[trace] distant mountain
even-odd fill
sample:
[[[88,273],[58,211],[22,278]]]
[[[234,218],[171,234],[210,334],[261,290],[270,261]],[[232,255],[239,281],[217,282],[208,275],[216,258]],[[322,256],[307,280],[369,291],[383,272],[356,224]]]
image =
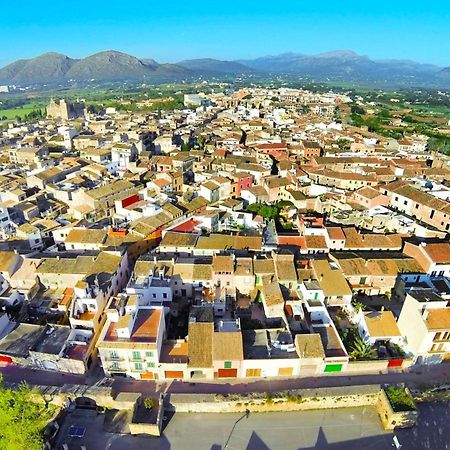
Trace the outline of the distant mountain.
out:
[[[14,84],[39,83],[46,83],[50,81],[58,81],[63,80],[65,75],[76,61],[64,55],[57,53],[49,52],[32,59],[26,60],[19,60],[7,66],[0,70],[0,82],[10,82]]]
[[[86,81],[90,80],[103,81],[155,81],[175,79],[191,73],[185,68],[170,64],[159,64],[153,60],[142,60],[124,53],[110,50],[94,54],[85,58],[76,60],[57,53],[46,53],[33,59],[16,61],[0,70],[0,84],[49,84],[70,81]]]
[[[77,80],[86,80],[90,79],[103,80],[122,80],[125,76],[131,79],[139,79],[144,78],[149,72],[158,69],[146,65],[138,59],[132,56],[123,53],[112,51],[104,51],[76,61],[65,74],[66,78]]]
[[[360,56],[353,52],[344,50],[325,53],[317,55],[308,55],[292,53],[264,57],[254,60],[238,61],[249,67],[264,71],[293,73],[311,76],[331,76],[351,74],[363,67],[373,66],[374,63],[365,56]]]
[[[441,80],[446,81],[450,84],[450,67],[447,67],[437,72],[436,76]]]
[[[175,64],[161,64],[150,58],[140,59],[124,53],[110,50],[97,53],[82,59],[73,59],[59,53],[47,53],[32,59],[16,61],[0,70],[0,84],[35,85],[94,81],[99,82],[117,81],[164,82],[186,79],[195,79],[199,77],[221,76],[226,77],[248,74],[266,77],[271,74],[284,74],[290,76],[301,76],[319,81],[336,80],[386,87],[409,86],[450,87],[450,68],[442,68],[429,64],[422,64],[408,60],[372,60],[367,56],[360,55],[350,50],[339,50],[313,55],[287,53],[246,60],[224,61],[210,58],[185,60]]]
[[[407,60],[372,60],[368,57],[360,55],[350,50],[339,50],[315,55],[309,55],[293,53],[287,53],[262,57],[251,60],[239,60],[238,62],[246,66],[264,72],[293,74],[320,79],[336,78],[351,81],[361,81],[394,85],[398,84],[425,85],[439,82],[439,78],[435,75],[440,71],[440,67],[429,64],[422,64]]]
[[[217,74],[223,73],[224,74],[242,74],[252,72],[256,71],[255,70],[242,64],[238,62],[232,61],[226,61],[208,58],[202,59],[194,59],[181,61],[177,63],[177,66],[180,66],[195,72]]]

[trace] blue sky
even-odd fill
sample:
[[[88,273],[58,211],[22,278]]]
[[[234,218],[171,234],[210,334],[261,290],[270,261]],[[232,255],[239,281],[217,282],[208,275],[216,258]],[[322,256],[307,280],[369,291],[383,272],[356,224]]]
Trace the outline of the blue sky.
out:
[[[207,57],[226,59],[250,58],[290,51],[309,54],[339,49],[350,49],[375,59],[389,58],[410,59],[450,67],[450,0],[433,0],[426,2],[416,0],[342,1],[280,0],[267,2],[263,0],[209,0],[113,1],[36,1],[24,0],[19,3],[8,1],[2,4],[0,16],[0,65],[22,58],[29,58],[47,51],[57,51],[77,58],[108,49],[120,50],[140,57],[151,57],[160,62],[175,62],[181,59]]]

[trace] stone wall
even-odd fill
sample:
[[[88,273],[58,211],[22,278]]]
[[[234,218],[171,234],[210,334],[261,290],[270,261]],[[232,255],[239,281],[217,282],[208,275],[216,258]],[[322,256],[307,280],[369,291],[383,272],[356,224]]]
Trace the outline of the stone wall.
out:
[[[351,375],[358,374],[377,373],[390,371],[394,372],[406,369],[410,367],[413,363],[413,359],[409,358],[410,359],[403,359],[401,367],[396,367],[388,368],[388,360],[381,360],[359,361],[350,361],[347,366],[345,372]]]
[[[153,436],[160,436],[161,432],[161,431],[158,425],[156,424],[138,423],[130,422],[129,425],[130,432],[132,435],[136,435],[145,434]]]
[[[61,407],[65,406],[69,399],[73,401],[78,397],[87,397],[95,400],[98,406],[110,409],[132,409],[136,401],[141,395],[138,393],[120,393],[114,398],[110,387],[91,386],[79,385],[64,385],[60,387],[52,386],[33,386],[43,397],[45,401],[53,405]],[[13,390],[18,387],[18,383],[3,383]]]
[[[287,393],[283,392],[270,395],[263,394],[231,395],[225,396],[210,394],[205,395],[199,394],[172,394],[166,396],[166,409],[178,412],[244,412],[248,410],[252,412],[287,411],[296,411],[316,409],[326,409],[352,407],[375,406],[382,387],[378,385],[364,386],[292,390]]]
[[[378,400],[376,404],[378,414],[385,429],[392,430],[398,428],[405,428],[414,426],[416,423],[418,414],[417,410],[409,411],[402,411],[398,412],[394,411],[390,402],[384,390],[381,390]]]
[[[142,397],[140,400],[136,401],[133,407],[133,411],[132,420],[129,424],[130,434],[145,434],[155,436],[160,436],[162,428],[164,413],[164,397],[162,393],[159,399],[154,402],[157,404],[157,413],[155,418],[154,416],[154,421],[140,421],[137,412],[139,407],[142,406]]]

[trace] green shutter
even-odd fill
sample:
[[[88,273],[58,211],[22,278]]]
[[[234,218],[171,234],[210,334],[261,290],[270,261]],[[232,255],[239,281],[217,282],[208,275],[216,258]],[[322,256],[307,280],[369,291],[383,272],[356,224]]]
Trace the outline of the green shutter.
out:
[[[145,352],[146,357],[153,357],[153,353],[152,351],[149,351]]]
[[[225,361],[224,364],[224,368],[227,369],[231,369],[232,367],[232,362],[230,361]]]
[[[341,372],[342,370],[343,364],[327,364],[325,367],[324,372],[328,373],[333,372]]]
[[[142,371],[143,369],[142,363],[135,363],[135,369],[138,371]]]

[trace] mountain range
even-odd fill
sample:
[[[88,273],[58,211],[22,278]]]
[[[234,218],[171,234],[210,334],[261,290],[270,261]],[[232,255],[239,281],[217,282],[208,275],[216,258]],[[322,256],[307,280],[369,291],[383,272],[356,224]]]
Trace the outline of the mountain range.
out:
[[[282,74],[310,78],[317,81],[336,80],[390,86],[425,86],[450,87],[450,67],[444,68],[429,64],[423,64],[408,60],[373,60],[366,56],[359,55],[351,50],[341,50],[314,55],[288,53],[245,60],[225,61],[210,58],[186,60],[173,64],[161,64],[150,58],[141,59],[121,52],[110,50],[97,53],[82,59],[74,59],[58,53],[50,52],[31,59],[19,60],[0,69],[0,84],[28,85],[59,84],[78,82],[89,82],[134,81],[154,83],[202,77],[230,77],[248,75],[266,77],[271,74]]]

